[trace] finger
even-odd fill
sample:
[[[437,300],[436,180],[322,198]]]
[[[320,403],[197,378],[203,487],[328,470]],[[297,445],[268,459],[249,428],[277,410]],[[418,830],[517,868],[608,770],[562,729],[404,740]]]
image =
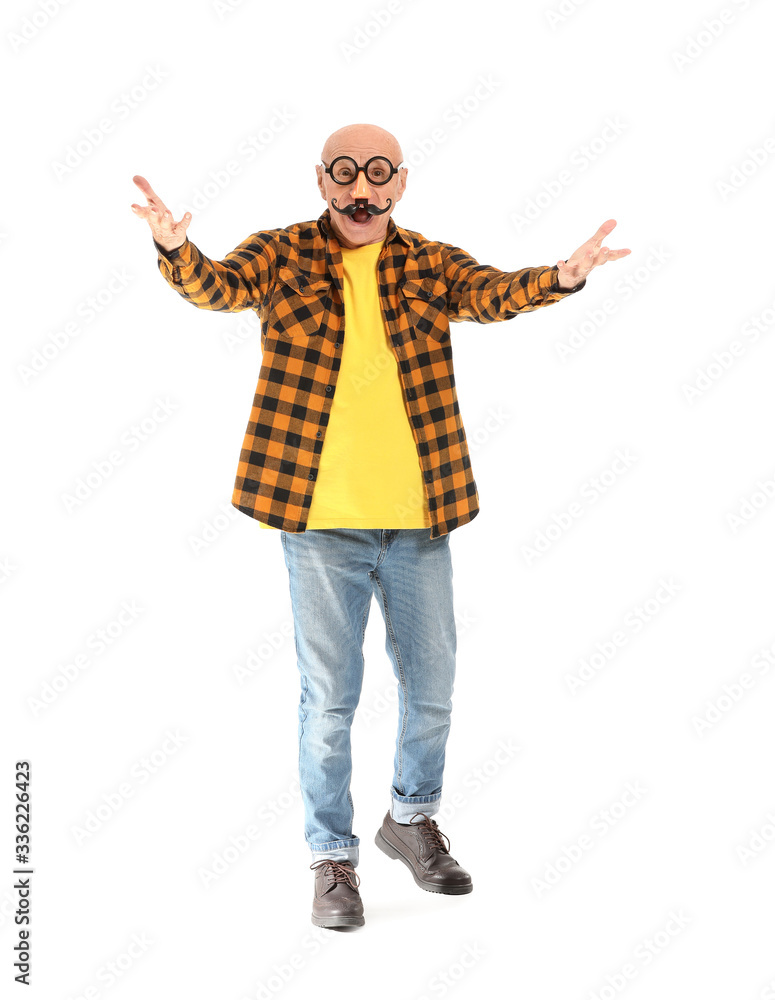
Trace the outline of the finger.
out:
[[[160,198],[154,191],[146,179],[140,175],[134,175],[133,180],[146,197],[149,205],[156,206],[162,213],[166,208],[163,202]]]
[[[168,209],[162,218],[162,226],[169,230],[170,235],[183,235],[189,224],[191,218],[190,213],[185,213],[178,222],[175,222],[170,211]]]
[[[190,213],[185,213],[179,222],[174,221],[172,214],[168,209],[162,214],[159,221],[159,226],[161,233],[161,237],[166,240],[177,238],[184,238],[191,219]]]
[[[132,210],[137,217],[142,218],[150,222],[154,221],[157,217],[158,211],[155,206],[141,206],[134,202],[131,206]]]
[[[616,225],[616,220],[612,219],[609,219],[602,224],[590,241],[591,245],[595,250],[599,249],[602,242],[610,233]]]
[[[165,228],[163,217],[163,213],[156,206],[152,206],[148,209],[149,213],[148,219],[154,239],[158,241],[168,239],[170,234]]]

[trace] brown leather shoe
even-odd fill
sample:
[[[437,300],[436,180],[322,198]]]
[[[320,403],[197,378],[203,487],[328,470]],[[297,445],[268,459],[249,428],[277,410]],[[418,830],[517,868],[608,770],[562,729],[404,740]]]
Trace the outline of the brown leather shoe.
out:
[[[358,888],[360,880],[350,861],[340,861],[323,858],[313,863],[310,868],[315,870],[315,889],[312,912],[312,921],[316,926],[325,927],[358,926],[364,925],[363,907]]]
[[[425,890],[447,894],[462,894],[471,892],[473,888],[471,876],[449,854],[449,841],[440,831],[436,822],[425,813],[415,813],[410,820],[410,825],[402,825],[392,820],[389,809],[375,838],[375,843],[388,857],[402,861],[410,870],[416,883]],[[417,816],[423,817],[415,822]]]

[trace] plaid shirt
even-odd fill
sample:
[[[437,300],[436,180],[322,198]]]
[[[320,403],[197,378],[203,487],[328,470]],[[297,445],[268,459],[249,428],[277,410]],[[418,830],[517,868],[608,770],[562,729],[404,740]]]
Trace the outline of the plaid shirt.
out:
[[[345,344],[342,256],[327,209],[318,219],[252,234],[220,262],[208,259],[188,240],[174,252],[157,247],[159,270],[171,286],[195,307],[219,311],[257,310],[261,323],[262,362],[231,501],[237,510],[289,533],[305,531]],[[508,273],[480,263],[458,247],[426,239],[419,233],[399,228],[391,217],[377,265],[378,288],[388,343],[394,356],[426,491],[433,539],[473,519],[479,513],[479,501],[456,392],[449,321],[496,322],[551,304],[584,287],[585,280],[569,291],[558,288],[556,266],[531,267]]]

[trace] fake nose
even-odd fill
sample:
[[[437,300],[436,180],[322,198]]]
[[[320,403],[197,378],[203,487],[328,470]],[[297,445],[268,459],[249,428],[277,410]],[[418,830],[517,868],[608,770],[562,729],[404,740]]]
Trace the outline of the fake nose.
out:
[[[368,199],[370,196],[370,189],[367,183],[365,173],[364,171],[358,171],[356,185],[352,195],[353,199]]]

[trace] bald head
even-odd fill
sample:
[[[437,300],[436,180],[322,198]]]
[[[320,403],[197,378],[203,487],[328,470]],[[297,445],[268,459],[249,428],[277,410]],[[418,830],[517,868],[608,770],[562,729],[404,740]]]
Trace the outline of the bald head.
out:
[[[329,206],[330,222],[340,246],[349,249],[385,241],[390,216],[406,187],[408,168],[398,166],[403,160],[403,154],[397,139],[391,133],[377,125],[361,123],[344,126],[331,134],[325,141],[320,158],[327,169],[337,157],[346,156],[353,158],[358,166],[364,167],[370,160],[380,157],[387,158],[396,170],[388,181],[382,184],[369,181],[365,171],[356,171],[356,176],[341,184],[334,181],[321,164],[315,164],[318,188],[322,197]]]
[[[342,127],[330,135],[325,142],[320,158],[329,165],[337,155],[353,155],[366,158],[373,155],[384,155],[396,166],[404,160],[401,148],[396,138],[388,131],[376,125],[370,124],[353,124]]]

